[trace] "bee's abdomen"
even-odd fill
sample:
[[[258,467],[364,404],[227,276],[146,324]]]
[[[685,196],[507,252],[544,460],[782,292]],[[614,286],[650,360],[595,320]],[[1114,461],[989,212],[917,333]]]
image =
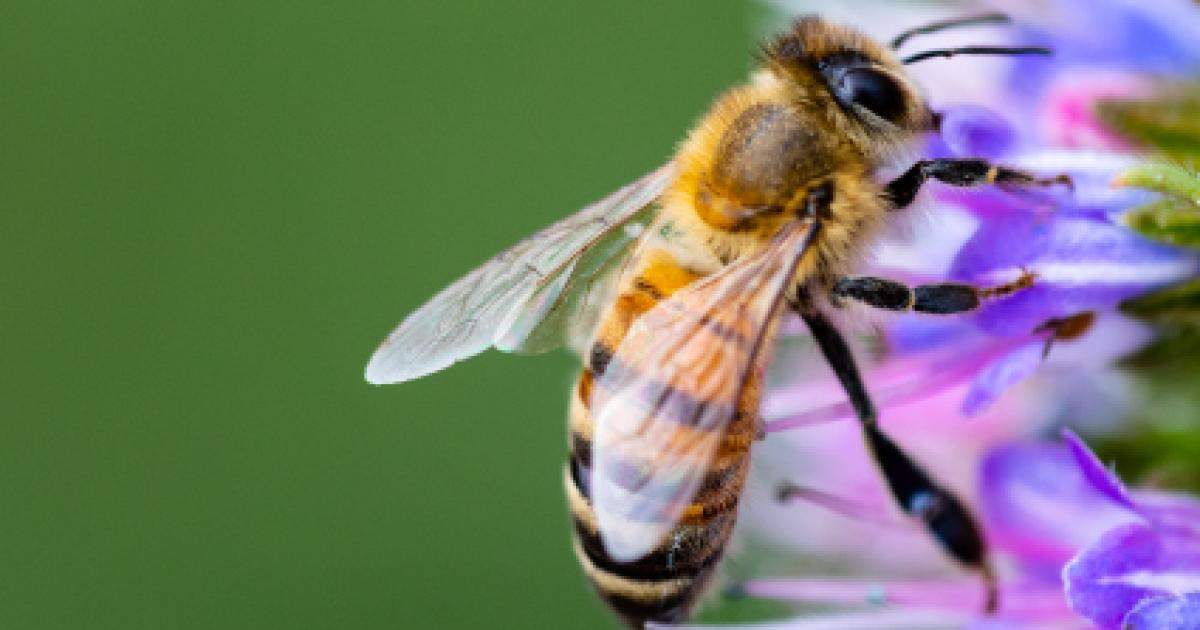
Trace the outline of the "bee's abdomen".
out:
[[[720,432],[711,461],[695,463],[705,470],[694,497],[657,547],[633,562],[619,562],[607,554],[597,526],[598,520],[589,492],[592,461],[593,422],[590,406],[593,387],[601,387],[607,371],[645,369],[624,363],[618,351],[633,321],[704,274],[682,266],[674,256],[662,249],[645,250],[599,324],[583,370],[572,392],[569,425],[569,458],[565,473],[565,484],[574,533],[574,548],[581,566],[600,597],[631,627],[642,628],[647,621],[673,622],[685,619],[720,561],[736,519],[737,504],[748,468],[750,446],[754,440],[758,382],[757,372],[750,377],[731,422],[712,428],[678,426],[681,431],[690,431],[692,439],[702,439],[699,433],[714,431]],[[742,343],[734,333],[728,339],[713,332],[710,337],[697,337],[697,343]],[[634,468],[643,463],[626,461]],[[612,520],[619,523],[624,516],[615,516]],[[713,401],[697,401],[703,404],[719,404]],[[692,395],[676,389],[679,396]]]
[[[735,522],[737,504],[748,466],[748,436],[740,436],[737,430],[727,432],[721,455],[715,459],[685,515],[657,548],[638,560],[626,563],[617,562],[606,553],[596,525],[597,521],[588,490],[591,461],[591,420],[587,402],[593,378],[591,370],[585,368],[573,392],[570,423],[570,453],[565,473],[565,484],[574,532],[574,549],[585,574],[601,598],[630,626],[640,628],[648,621],[672,622],[684,619],[703,590],[721,557]]]

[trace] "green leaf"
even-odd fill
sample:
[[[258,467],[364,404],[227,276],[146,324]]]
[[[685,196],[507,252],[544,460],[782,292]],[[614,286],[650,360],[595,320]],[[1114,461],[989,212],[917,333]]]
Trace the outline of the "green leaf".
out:
[[[1150,162],[1133,167],[1120,174],[1113,182],[1113,186],[1136,187],[1163,193],[1166,197],[1129,212],[1124,219],[1129,226],[1146,236],[1180,246],[1200,247],[1200,176],[1191,170],[1175,164],[1160,162]]]
[[[1122,305],[1122,310],[1126,313],[1148,319],[1172,320],[1178,322],[1189,322],[1200,329],[1200,280],[1193,280],[1184,284],[1171,287],[1128,301]]]
[[[1200,247],[1200,208],[1188,202],[1174,198],[1165,198],[1151,203],[1131,211],[1123,219],[1131,228],[1148,237],[1175,245],[1191,247]]]
[[[1200,278],[1123,303],[1122,310],[1148,321],[1158,331],[1153,343],[1120,362],[1133,376],[1141,395],[1124,432],[1096,442],[1101,457],[1120,462],[1122,475],[1132,482],[1163,482],[1174,488],[1200,490],[1200,432],[1196,431],[1196,411],[1200,405],[1200,305]],[[1200,166],[1200,83],[1166,92],[1152,101],[1102,103],[1098,112],[1111,128],[1160,152],[1166,158],[1191,167]],[[1118,176],[1115,185],[1143,188],[1163,193],[1163,198],[1128,213],[1124,219],[1129,226],[1145,236],[1179,246],[1200,247],[1200,176],[1185,166],[1160,162],[1141,165]]]
[[[1194,411],[1195,397],[1178,396],[1167,392],[1165,400],[1160,392],[1156,392],[1163,404],[1155,403],[1155,408],[1137,411],[1125,432],[1107,436],[1098,436],[1089,441],[1103,460],[1117,462],[1121,476],[1134,485],[1150,485],[1186,491],[1200,491],[1200,434],[1192,424],[1185,421],[1191,418],[1187,414]],[[1163,421],[1168,409],[1173,410],[1174,418]]]
[[[1120,364],[1129,370],[1141,394],[1135,398],[1141,402],[1132,411],[1131,420],[1121,433],[1102,438],[1095,444],[1104,459],[1119,462],[1122,477],[1134,483],[1155,482],[1178,489],[1200,490],[1200,433],[1196,429],[1196,409],[1200,407],[1200,363],[1194,359],[1200,352],[1200,317],[1194,311],[1190,318],[1173,311],[1173,316],[1157,319],[1159,333],[1155,341],[1135,354],[1122,360]],[[1193,283],[1191,289],[1194,301],[1200,288]]]
[[[1200,208],[1200,177],[1192,170],[1173,164],[1161,162],[1154,162],[1133,167],[1120,174],[1114,182],[1116,186],[1136,187],[1164,193],[1185,202],[1193,209]]]
[[[1173,158],[1188,164],[1200,164],[1200,86],[1189,86],[1173,90],[1152,101],[1110,101],[1099,104],[1098,111],[1101,118],[1112,128]]]

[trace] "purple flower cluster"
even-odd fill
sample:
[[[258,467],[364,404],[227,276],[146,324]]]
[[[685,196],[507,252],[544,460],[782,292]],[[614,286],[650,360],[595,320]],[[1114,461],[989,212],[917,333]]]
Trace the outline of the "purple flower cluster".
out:
[[[902,316],[887,327],[887,345],[894,357],[922,354],[930,359],[921,373],[919,393],[909,383],[875,385],[881,402],[932,393],[970,380],[962,405],[965,415],[975,415],[996,400],[1003,392],[1035,372],[1063,344],[1079,346],[1055,362],[1060,367],[1096,368],[1136,349],[1150,339],[1147,330],[1118,314],[1118,306],[1127,299],[1194,277],[1200,270],[1200,257],[1194,252],[1148,240],[1118,222],[1121,214],[1151,199],[1151,192],[1113,189],[1110,184],[1120,172],[1136,163],[1134,157],[1056,150],[1013,153],[1015,130],[992,112],[969,106],[950,109],[945,116],[949,132],[931,142],[930,155],[974,156],[1044,170],[1054,164],[1071,176],[1075,189],[1062,191],[965,190],[930,184],[942,225],[932,226],[914,242],[884,244],[872,273],[915,281],[953,280],[983,287],[1003,285],[1029,273],[1034,279],[1033,286],[990,302],[969,317],[933,319],[917,315]],[[849,405],[798,410],[776,399],[767,415],[777,420],[770,430],[782,430],[830,419],[849,417]],[[922,256],[935,251],[957,252],[946,264],[930,266]],[[970,222],[970,231],[944,229],[955,222]],[[931,351],[954,346],[952,359]]]
[[[1076,188],[1060,194],[995,190],[979,192],[941,189],[935,194],[943,204],[955,204],[979,218],[979,227],[958,249],[946,275],[950,279],[985,287],[1003,284],[1029,272],[1035,279],[1031,287],[990,303],[970,318],[977,330],[993,338],[1006,340],[1010,349],[979,371],[962,409],[971,416],[992,402],[1006,389],[1034,372],[1055,343],[1082,340],[1098,318],[1117,318],[1117,307],[1125,300],[1194,276],[1200,269],[1200,260],[1193,252],[1157,243],[1142,237],[1118,222],[1120,214],[1146,201],[1149,194],[1141,191],[1112,192],[1111,181],[1133,162],[1128,158],[1094,153],[1024,150],[1012,140],[1016,132],[995,114],[969,106],[951,110],[947,115],[949,133],[935,140],[931,152],[963,156],[980,156],[1037,169],[1056,163],[1071,176]],[[1133,349],[1127,340],[1109,339],[1120,344],[1122,353]],[[1094,363],[1095,355],[1084,359]]]
[[[967,190],[931,183],[923,197],[926,210],[908,232],[892,234],[876,251],[867,273],[914,283],[953,281],[996,287],[1031,273],[1033,286],[989,301],[974,314],[952,317],[904,315],[886,321],[863,369],[885,428],[975,506],[998,560],[1002,599],[997,615],[982,616],[983,594],[978,582],[943,559],[921,529],[903,519],[882,487],[852,422],[852,409],[814,351],[784,345],[776,364],[789,376],[770,391],[764,408],[773,437],[764,444],[741,527],[743,535],[823,569],[808,578],[748,581],[747,594],[844,612],[802,617],[771,627],[1200,628],[1200,501],[1183,495],[1125,488],[1072,432],[1055,444],[1030,438],[1067,423],[1094,431],[1121,420],[1131,385],[1112,363],[1150,341],[1151,329],[1119,312],[1124,301],[1200,275],[1200,255],[1141,237],[1122,223],[1124,213],[1155,199],[1154,193],[1114,185],[1120,174],[1141,159],[1094,115],[1097,99],[1147,96],[1159,80],[1192,75],[1200,68],[1200,6],[1187,0],[1021,0],[968,4],[934,15],[893,2],[827,3],[775,0],[791,12],[822,11],[882,37],[902,26],[992,9],[1016,16],[1017,27],[935,36],[941,44],[1041,44],[1055,49],[1055,57],[977,64],[966,60],[915,68],[943,119],[941,133],[927,141],[925,157],[981,157],[1050,177],[1069,174],[1073,187]],[[783,506],[771,498],[779,477],[803,484]]]
[[[904,316],[887,325],[886,336],[892,358],[919,352],[934,362],[921,370],[920,385],[903,382],[875,386],[881,400],[908,400],[969,382],[961,407],[966,416],[979,413],[1057,354],[1057,367],[1095,369],[1147,342],[1149,334],[1117,313],[1124,300],[1194,277],[1200,270],[1197,253],[1150,241],[1121,224],[1122,214],[1153,199],[1153,193],[1113,185],[1118,175],[1139,161],[1093,114],[1097,98],[1144,94],[1153,78],[1185,75],[1200,67],[1200,8],[1186,0],[1156,2],[1059,0],[1050,3],[1020,0],[993,7],[1025,19],[1001,33],[989,30],[986,40],[1041,44],[1055,50],[1054,58],[1028,57],[1011,60],[1008,79],[996,78],[1006,89],[980,94],[946,87],[969,82],[963,74],[975,61],[952,62],[925,76],[931,104],[942,113],[942,132],[930,138],[924,156],[983,158],[1048,176],[1069,175],[1072,185],[1034,189],[964,189],[929,183],[926,224],[917,228],[917,237],[896,238],[879,249],[871,273],[918,282],[953,280],[984,287],[1004,285],[1028,274],[1035,278],[1032,287],[991,301],[972,316],[931,321],[928,317]],[[845,404],[816,409],[774,402],[772,431],[848,416]],[[930,351],[951,344],[958,348],[951,360]],[[1059,352],[1062,345],[1078,346],[1076,352]],[[899,19],[891,15],[886,24],[893,30]],[[925,18],[912,14],[904,20],[919,23]],[[959,32],[955,37],[981,37]]]
[[[995,614],[982,614],[984,593],[975,578],[882,581],[848,578],[769,579],[751,580],[743,586],[747,595],[827,607],[858,607],[856,612],[823,615],[780,627],[907,627],[1048,628],[1088,627],[1083,618],[1101,628],[1200,628],[1200,501],[1187,496],[1148,490],[1128,491],[1075,434],[1066,431],[1063,443],[1018,442],[999,446],[985,457],[980,473],[978,493],[984,527],[1007,563],[1002,584],[1002,600]],[[820,497],[811,497],[829,508],[863,519],[852,503],[833,504]]]

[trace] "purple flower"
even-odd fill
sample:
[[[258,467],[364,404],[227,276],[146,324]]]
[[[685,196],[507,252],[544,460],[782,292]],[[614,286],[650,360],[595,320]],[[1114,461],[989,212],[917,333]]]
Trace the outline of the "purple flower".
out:
[[[1200,593],[1192,593],[1180,596],[1167,595],[1148,599],[1140,603],[1124,617],[1125,627],[1131,630],[1147,630],[1169,628],[1184,630],[1194,630],[1200,626]]]
[[[1112,471],[1107,470],[1075,435],[1067,432],[1066,437],[1081,472],[1094,490],[1133,521],[1110,529],[1072,559],[1063,569],[1063,579],[1071,608],[1103,628],[1137,627],[1133,622],[1148,623],[1167,615],[1181,615],[1190,610],[1197,611],[1196,598],[1200,596],[1200,502],[1188,496],[1158,492],[1128,493]],[[1200,614],[1189,618],[1194,627],[1200,627]],[[1144,625],[1143,627],[1182,627]]]
[[[1091,619],[1102,628],[1123,628],[1126,617],[1137,607],[1184,597],[1200,597],[1200,540],[1159,530],[1151,526],[1135,523],[1110,530],[1071,562],[1064,570],[1068,599],[1072,608]],[[1200,616],[1190,618],[1193,623],[1200,624]]]
[[[752,538],[800,561],[815,559],[823,566],[835,565],[842,571],[868,575],[890,575],[907,578],[935,575],[957,575],[959,570],[945,557],[923,528],[906,520],[881,482],[877,468],[862,445],[861,431],[854,421],[817,423],[798,430],[777,432],[755,447],[754,479],[748,486],[739,523],[740,535]],[[1017,396],[1003,399],[968,423],[956,413],[966,384],[961,384],[906,402],[892,402],[881,418],[882,426],[938,477],[968,499],[972,496],[979,461],[995,444],[1022,438],[1037,426],[1038,418],[1024,409],[1024,401]],[[813,380],[801,389],[787,389],[798,397],[789,403],[799,408],[810,393],[819,410],[835,398],[836,384]],[[778,502],[775,492],[781,479],[803,485],[806,490],[787,503]],[[889,361],[885,366],[899,377],[903,366]],[[916,374],[904,383],[918,384],[921,374]],[[826,372],[829,366],[815,365]]]
[[[933,197],[944,205],[933,212],[944,215],[949,204],[965,209],[979,221],[973,233],[956,246],[957,253],[944,272],[935,276],[985,287],[1001,285],[1029,273],[1036,277],[1032,287],[990,302],[969,320],[1007,349],[978,366],[973,385],[962,405],[965,415],[975,415],[1003,392],[1036,372],[1051,340],[1077,339],[1091,332],[1084,327],[1064,335],[1063,323],[1082,323],[1098,314],[1113,313],[1123,300],[1187,279],[1200,272],[1200,258],[1195,253],[1149,241],[1111,219],[1155,197],[1152,193],[1112,187],[1116,175],[1134,164],[1133,158],[1111,154],[1031,149],[1017,139],[1023,134],[993,112],[976,106],[961,106],[946,111],[943,134],[931,140],[929,155],[986,156],[1047,175],[1066,171],[1074,183],[1074,190],[966,190],[933,184]],[[944,323],[946,342],[960,342],[956,324]],[[881,264],[882,270],[906,268],[909,261],[892,259]],[[1127,352],[1137,348],[1115,339]],[[892,328],[908,325],[904,319]]]
[[[1180,76],[1200,69],[1200,41],[1195,36],[1200,30],[1200,10],[1191,0],[1058,0],[1048,3],[1031,0],[993,0],[987,3],[994,9],[1007,12],[1018,19],[1020,40],[1048,45],[1056,51],[1053,63],[1032,63],[1027,60],[1016,60],[1011,83],[1016,96],[1036,96],[1058,76],[1076,73],[1081,69],[1102,68],[1145,75]]]
[[[979,498],[984,528],[1001,563],[1001,600],[995,615],[983,613],[984,593],[977,579],[969,577],[910,579],[879,579],[815,577],[749,580],[741,590],[749,596],[773,599],[835,611],[756,628],[928,627],[1014,628],[1037,627],[1089,627],[1085,619],[1103,628],[1184,628],[1200,626],[1200,501],[1188,496],[1147,490],[1129,491],[1072,432],[1064,433],[1064,443],[1011,443],[998,448],[986,457],[979,476]],[[906,527],[856,500],[806,490],[799,496],[823,509],[837,512],[883,534],[886,529]]]
[[[780,351],[776,364],[788,381],[772,385],[763,411],[774,434],[755,455],[769,467],[744,504],[742,533],[792,553],[799,563],[829,568],[795,579],[749,580],[746,593],[839,612],[797,619],[768,627],[1055,627],[1200,628],[1200,503],[1188,496],[1127,488],[1071,433],[1059,444],[1029,443],[1026,436],[1066,422],[1097,427],[1121,417],[1129,382],[1112,364],[1151,340],[1151,329],[1120,314],[1122,302],[1200,275],[1200,255],[1141,237],[1121,222],[1127,212],[1157,198],[1157,194],[1114,185],[1117,176],[1141,161],[1094,113],[1097,100],[1148,95],[1157,77],[1179,76],[1200,67],[1200,6],[1185,0],[1016,0],[992,5],[1019,18],[1018,28],[984,27],[931,36],[919,46],[975,44],[1043,44],[1056,49],[1055,57],[917,64],[913,69],[942,118],[941,134],[930,137],[921,157],[979,157],[1048,177],[1069,174],[1073,187],[960,189],[931,181],[910,230],[887,235],[862,273],[918,284],[952,281],[992,288],[1032,274],[1031,287],[991,298],[975,313],[948,317],[908,314],[881,320],[873,352],[859,352],[884,427],[947,483],[978,476],[978,487],[955,489],[977,508],[998,561],[1003,604],[995,617],[983,616],[980,584],[943,559],[922,530],[903,518],[886,493],[852,423],[830,422],[854,417],[850,406],[812,346]],[[935,16],[887,2],[817,4],[778,0],[774,4],[829,13],[880,37],[925,21],[979,12],[979,3],[964,3]],[[803,483],[785,506],[767,496],[780,476]]]
[[[967,104],[943,108],[942,133],[931,137],[925,154],[931,157],[984,157],[1049,177],[1064,173],[1070,176],[1074,186],[1019,190],[998,188],[964,189],[931,182],[928,197],[939,203],[921,237],[906,247],[885,244],[872,272],[929,282],[949,279],[986,287],[1008,283],[1028,272],[1036,277],[1032,287],[993,301],[967,319],[995,343],[977,343],[978,354],[965,351],[950,363],[938,363],[940,378],[926,380],[928,391],[938,390],[931,383],[953,384],[969,377],[973,383],[961,405],[965,415],[974,415],[992,403],[1005,390],[1038,372],[1050,343],[1057,348],[1062,342],[1096,337],[1085,325],[1066,332],[1062,324],[1106,319],[1122,301],[1195,276],[1200,270],[1200,258],[1195,253],[1149,241],[1118,222],[1119,215],[1156,197],[1153,193],[1111,185],[1117,175],[1138,163],[1134,156],[1103,151],[1060,148],[1061,138],[1048,137],[1039,120],[1049,129],[1064,129],[1068,122],[1028,114],[1020,127],[988,108]],[[961,345],[964,334],[956,321],[916,325],[912,316],[898,319],[890,328],[888,340],[904,335],[903,328],[921,327],[926,338]],[[976,221],[972,232],[958,241],[958,233],[938,235],[954,207],[965,211]],[[924,266],[916,259],[936,251],[958,252],[943,268]],[[1135,333],[1139,343],[1128,343],[1122,336],[1107,335],[1104,341],[1128,353],[1150,337]],[[1087,104],[1114,91],[1092,90]],[[778,429],[812,420],[794,417]],[[1111,148],[1120,142],[1091,143]],[[1104,357],[1114,358],[1120,354],[1101,352]]]
[[[1134,158],[1115,154],[1031,148],[1031,131],[1014,129],[1003,117],[978,106],[959,106],[945,112],[942,135],[932,138],[927,153],[932,156],[984,156],[1049,176],[1065,172],[1072,178],[1073,188],[1021,190],[964,189],[931,183],[932,197],[942,205],[932,212],[944,219],[954,206],[967,211],[976,221],[973,233],[960,241],[936,235],[940,225],[927,227],[926,242],[877,258],[876,271],[881,275],[918,271],[912,259],[924,252],[952,249],[958,252],[943,270],[922,269],[926,281],[948,279],[985,287],[998,286],[1032,273],[1033,285],[1012,295],[992,300],[968,320],[997,342],[989,349],[990,361],[977,363],[974,383],[962,405],[965,415],[975,415],[1011,386],[1036,373],[1051,344],[1091,335],[1085,323],[1104,313],[1114,313],[1122,301],[1195,276],[1200,270],[1200,258],[1193,252],[1149,241],[1113,219],[1154,197],[1154,193],[1111,186],[1116,176],[1136,163]],[[941,322],[946,343],[960,343],[962,336],[955,322]],[[926,338],[936,338],[937,324],[924,326]],[[1129,352],[1138,346],[1108,337]],[[891,328],[909,326],[910,317],[902,319]]]
[[[1003,219],[985,222],[960,250],[949,271],[950,279],[980,286],[994,286],[1017,279],[1026,271],[1035,275],[1033,286],[987,304],[973,318],[985,331],[1004,336],[1028,334],[1049,321],[1069,317],[1083,312],[1112,311],[1124,300],[1185,279],[1200,271],[1200,260],[1189,252],[1144,239],[1127,228],[1099,219],[1056,215],[1040,216],[1030,213],[1015,213]]]
[[[1012,154],[1019,145],[1018,131],[997,113],[990,109],[975,104],[964,104],[941,111],[940,133],[931,137],[930,146],[927,151],[930,157],[964,157],[999,158]]]
[[[981,469],[980,508],[989,527],[989,537],[997,548],[1019,559],[1027,570],[1057,577],[1061,567],[1085,545],[1106,531],[1141,519],[1119,481],[1098,462],[1087,448],[1072,434],[1068,434],[1068,445],[1040,443],[1014,443],[997,448],[985,458]]]
[[[1157,198],[1155,194],[1136,189],[1113,186],[1113,181],[1121,173],[1138,164],[1138,158],[1127,151],[1114,153],[1110,148],[1124,144],[1116,140],[1090,148],[1077,148],[1037,129],[1015,127],[1012,121],[993,110],[972,104],[962,104],[942,108],[942,133],[929,136],[925,151],[928,157],[967,157],[986,158],[1049,177],[1065,174],[1071,178],[1072,187],[1057,186],[1044,189],[1004,190],[999,188],[963,189],[936,183],[929,184],[934,199],[963,208],[984,219],[998,219],[1024,213],[1064,213],[1102,217],[1115,215]],[[1054,120],[1050,127],[1060,131],[1068,127],[1067,121]],[[1092,94],[1086,102],[1089,108],[1096,103],[1099,94]]]
[[[1072,610],[1104,628],[1120,628],[1135,608],[1143,607],[1139,615],[1165,615],[1188,609],[1174,599],[1200,593],[1200,502],[1188,496],[1151,491],[1128,491],[1113,471],[1107,469],[1074,433],[1064,432],[1065,445],[1033,444],[1005,446],[992,453],[984,463],[981,487],[981,506],[993,545],[1019,560],[1027,572],[1044,576],[1062,576],[1066,600]],[[1154,612],[1161,604],[1163,612]]]

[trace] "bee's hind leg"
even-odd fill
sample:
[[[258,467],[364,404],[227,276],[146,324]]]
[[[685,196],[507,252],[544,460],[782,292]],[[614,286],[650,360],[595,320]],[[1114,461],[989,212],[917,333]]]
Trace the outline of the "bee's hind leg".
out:
[[[848,345],[834,326],[822,313],[811,307],[801,308],[799,313],[810,329],[818,345],[844,388],[862,427],[869,450],[880,469],[894,498],[906,513],[919,519],[943,548],[959,562],[979,572],[983,578],[986,591],[985,610],[992,613],[997,607],[998,593],[984,538],[975,520],[961,500],[930,477],[927,473],[878,427],[876,410],[865,388]]]
[[[887,185],[884,193],[895,208],[902,208],[911,204],[924,183],[932,178],[949,185],[961,187],[973,187],[993,183],[1005,189],[1017,189],[1035,186],[1047,186],[1058,184],[1073,187],[1072,179],[1065,174],[1050,178],[1041,178],[1023,171],[993,164],[985,160],[972,158],[946,158],[919,161]]]

